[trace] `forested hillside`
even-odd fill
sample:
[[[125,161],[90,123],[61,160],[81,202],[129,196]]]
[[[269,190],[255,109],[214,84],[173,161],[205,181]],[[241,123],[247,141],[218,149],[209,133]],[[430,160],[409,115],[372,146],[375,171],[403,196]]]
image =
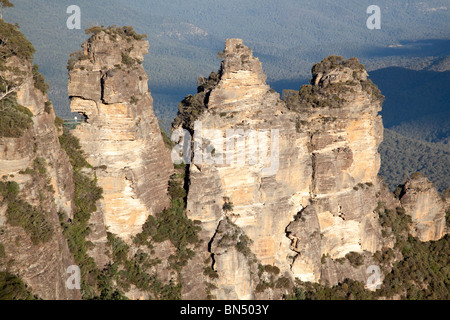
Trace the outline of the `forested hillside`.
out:
[[[370,72],[370,76],[373,82],[377,84],[386,99],[384,103],[382,112],[384,125],[389,128],[410,121],[416,121],[423,117],[428,117],[428,123],[431,115],[436,115],[435,119],[442,119],[439,115],[450,110],[450,92],[449,88],[450,78],[450,71],[441,72],[420,70],[419,71],[396,67],[390,67]],[[422,130],[418,122],[418,130]]]
[[[380,147],[382,163],[380,172],[392,190],[414,172],[420,171],[437,185],[438,191],[443,191],[450,186],[450,147],[449,143],[450,123],[450,71],[441,72],[422,70],[413,70],[397,67],[392,67],[372,71],[369,76],[377,84],[386,98],[384,103],[382,112],[383,122],[386,128],[383,142]],[[445,58],[430,66],[440,66],[440,70],[445,70]]]
[[[392,130],[403,135],[417,140],[421,140],[429,142],[439,142],[448,145],[450,144],[450,109],[447,104],[447,111],[439,113],[424,116],[418,119],[407,122],[404,122],[391,128]]]
[[[388,129],[384,129],[384,139],[379,149],[381,157],[381,164],[380,175],[384,177],[391,190],[394,190],[396,186],[402,183],[415,172],[420,171],[434,183],[439,191],[443,191],[450,186],[450,145],[423,141],[407,137]]]

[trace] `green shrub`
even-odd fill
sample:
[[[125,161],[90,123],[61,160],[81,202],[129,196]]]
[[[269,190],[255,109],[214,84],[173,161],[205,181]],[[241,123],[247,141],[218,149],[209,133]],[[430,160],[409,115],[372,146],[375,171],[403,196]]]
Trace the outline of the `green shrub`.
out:
[[[224,203],[222,208],[225,213],[228,213],[233,211],[234,206],[232,202],[230,201],[229,197],[224,197]]]
[[[74,69],[75,65],[78,61],[80,61],[89,59],[89,56],[85,55],[83,50],[79,50],[70,54],[70,57],[68,61],[67,68],[68,71],[72,71]]]
[[[0,101],[0,137],[17,138],[22,136],[26,130],[30,128],[33,122],[32,117],[33,115],[30,110],[18,104],[15,95],[11,94],[6,97]]]
[[[61,128],[62,128],[64,124],[64,120],[61,118],[57,116],[56,115],[54,122],[56,127]]]
[[[132,26],[123,26],[125,27],[111,26],[107,28],[103,26],[93,26],[93,27],[86,29],[85,32],[87,35],[91,35],[90,34],[94,36],[103,31],[104,32],[109,35],[111,40],[116,41],[117,39],[117,35],[119,35],[123,38],[127,39],[142,40],[147,38],[149,37],[145,34],[140,34],[136,33],[136,32]]]
[[[17,27],[2,20],[0,20],[0,42],[7,45],[0,45],[0,55],[3,59],[0,59],[0,65],[8,58],[12,56],[16,56],[21,59],[25,59],[30,62],[32,61],[35,50],[31,43],[26,38],[18,29]]]
[[[97,284],[100,295],[93,298],[96,300],[129,300],[117,287],[118,286],[114,284],[113,280],[117,280],[118,276],[118,264],[109,265],[101,271],[97,278]]]
[[[213,270],[210,266],[206,266],[203,270],[203,274],[206,276],[207,276],[212,279],[216,279],[220,277],[219,276],[217,272]]]
[[[180,283],[176,284],[175,285],[172,281],[169,285],[166,285],[160,290],[158,299],[162,300],[181,300],[182,287]]]
[[[320,108],[328,106],[335,106],[338,104],[330,100],[331,95],[329,91],[324,91],[317,87],[308,84],[301,87],[297,94],[291,94],[287,95],[286,102],[288,108],[294,111],[299,111],[306,108]]]
[[[450,209],[446,211],[446,217],[445,215],[446,219],[446,225],[449,230],[450,230]]]
[[[44,111],[48,114],[52,113],[51,112],[52,106],[51,108],[52,104],[50,101],[47,101],[45,102]]]
[[[411,174],[411,179],[418,179],[423,177],[422,173],[419,171],[415,172]]]
[[[112,255],[114,262],[120,263],[124,263],[128,258],[129,247],[123,240],[118,237],[114,236],[112,233],[108,232],[107,235],[108,243],[112,248]]]
[[[326,72],[331,70],[332,69],[337,67],[343,63],[344,59],[343,57],[334,55],[332,55],[327,57],[320,62],[313,65],[311,72],[313,75],[316,74]]]
[[[385,208],[383,204],[380,201],[375,211],[378,212],[380,225],[383,227],[382,232],[387,236],[394,234],[396,238],[396,246],[401,246],[404,241],[406,241],[408,234],[410,226],[412,222],[411,216],[407,215],[403,208],[399,207],[394,211]]]
[[[280,273],[280,269],[278,267],[270,265],[265,265],[264,267],[263,265],[264,271],[271,273],[275,275],[278,275]]]
[[[350,252],[345,255],[345,256],[352,266],[356,268],[364,264],[364,256],[359,253],[355,252]]]
[[[45,158],[39,157],[33,161],[33,168],[34,172],[38,172],[41,175],[43,175],[47,173],[47,164]]]
[[[49,87],[48,83],[46,82],[44,76],[37,70],[39,70],[39,66],[36,64],[34,65],[33,66],[32,71],[34,82],[34,84],[35,88],[39,89],[44,95],[47,94]]]
[[[290,279],[287,277],[280,277],[275,283],[275,287],[278,288],[290,289],[292,287],[292,283]]]
[[[76,210],[78,215],[89,215],[97,210],[96,202],[102,198],[103,189],[97,186],[97,181],[77,171],[74,172],[75,194],[75,202]]]
[[[50,240],[53,234],[53,231],[50,224],[46,218],[47,213],[43,212],[42,209],[33,206],[23,200],[18,198],[18,195],[20,190],[19,185],[15,182],[0,182],[0,193],[8,205],[6,212],[7,221],[11,226],[21,226],[30,237],[34,245],[38,245],[40,242],[44,243]]]
[[[170,150],[172,150],[175,145],[175,144],[169,137],[163,129],[160,129],[161,133],[165,147],[169,149]]]
[[[0,244],[0,259],[2,259],[6,257],[6,253],[4,245],[1,243]]]
[[[378,294],[381,296],[392,297],[400,294],[403,299],[416,300],[428,299],[435,300],[448,300],[450,296],[448,288],[448,279],[450,279],[450,261],[448,253],[448,249],[450,244],[450,238],[448,234],[437,241],[423,242],[410,235],[401,248],[403,259],[395,263],[390,273],[386,274],[382,287]]]
[[[313,300],[370,300],[374,299],[374,293],[364,288],[364,283],[346,278],[343,282],[332,287],[328,287],[317,283],[305,282],[301,282],[294,288],[293,293],[286,298],[288,299]]]
[[[7,272],[0,272],[0,300],[35,300],[36,298],[28,289],[20,278],[14,275]]]
[[[86,160],[82,150],[81,151],[81,146],[78,138],[70,134],[68,130],[64,130],[63,134],[59,138],[60,144],[67,154],[73,167],[79,169],[85,167],[91,167]]]
[[[138,104],[136,103],[140,100],[135,97],[135,96],[131,96],[130,100],[130,104]]]
[[[244,234],[241,234],[236,245],[236,249],[244,255],[244,256],[249,257],[253,254],[252,253],[250,247],[251,243],[253,242],[249,237]]]
[[[98,187],[96,179],[92,179],[80,171],[85,167],[91,167],[85,159],[78,139],[65,130],[63,134],[59,138],[61,146],[67,154],[74,169],[73,176],[75,187],[75,210],[74,217],[70,222],[64,214],[60,214],[60,221],[63,228],[63,233],[67,241],[69,248],[72,253],[77,264],[81,270],[81,277],[82,281],[81,285],[83,298],[88,299],[98,298],[95,291],[98,284],[100,273],[93,258],[90,257],[87,253],[91,244],[85,238],[90,234],[89,221],[92,213],[97,210],[96,202],[102,198],[102,188]],[[117,298],[121,295],[117,293]]]
[[[126,66],[130,67],[136,64],[138,62],[135,59],[131,58],[128,54],[122,53],[122,64],[126,65]]]
[[[92,35],[94,36],[103,31],[105,31],[107,30],[103,27],[105,26],[95,26],[88,28],[85,30],[85,34],[88,35]]]
[[[20,199],[16,199],[16,200],[8,204],[8,208],[6,212],[7,222],[14,226],[21,226],[30,237],[34,245],[38,245],[40,243],[44,243],[50,240],[53,234],[53,231],[50,224],[46,218],[46,213],[35,207]]]
[[[2,196],[3,200],[3,201],[7,201],[9,202],[14,201],[19,193],[20,189],[19,185],[15,182],[14,181],[8,182],[4,182],[0,181],[0,195]]]
[[[198,243],[198,232],[202,229],[191,220],[185,215],[185,203],[183,198],[185,197],[185,190],[181,187],[181,183],[176,180],[176,175],[173,175],[169,184],[169,193],[172,199],[171,206],[155,216],[149,216],[142,229],[142,232],[135,237],[134,241],[138,244],[143,244],[148,245],[149,241],[162,242],[169,239],[177,250],[175,255],[170,257],[169,260],[171,267],[178,272],[187,264],[188,260],[193,257],[194,253],[188,246]]]
[[[304,300],[306,299],[306,295],[304,289],[300,287],[295,287],[292,294],[286,296],[285,299],[288,300]]]
[[[199,77],[197,81],[197,94],[193,95],[187,95],[178,105],[178,112],[177,117],[174,119],[172,127],[176,128],[181,125],[181,126],[190,130],[194,130],[194,123],[197,118],[204,112],[206,108],[206,104],[208,100],[209,94],[213,88],[217,85],[220,80],[218,73],[212,72],[208,78],[203,77]]]
[[[173,179],[169,181],[169,194],[172,199],[184,199],[186,196],[186,192],[184,188],[183,187],[182,182]]]
[[[376,84],[373,83],[372,80],[368,79],[366,81],[362,81],[361,84],[364,91],[365,91],[371,96],[372,100],[379,100],[382,102],[383,102],[385,98],[381,93],[381,92]]]

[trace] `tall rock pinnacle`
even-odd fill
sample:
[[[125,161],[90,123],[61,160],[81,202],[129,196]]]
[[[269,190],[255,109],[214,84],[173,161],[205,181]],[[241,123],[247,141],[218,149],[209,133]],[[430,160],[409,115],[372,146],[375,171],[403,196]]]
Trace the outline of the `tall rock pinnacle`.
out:
[[[340,57],[331,57],[314,66],[312,84],[290,93],[285,102],[265,83],[266,77],[258,60],[240,39],[227,39],[221,69],[207,79],[199,79],[199,94],[186,98],[180,105],[180,112],[173,125],[193,130],[194,136],[201,133],[202,147],[195,150],[203,153],[203,158],[194,156],[190,169],[190,183],[187,206],[189,218],[202,221],[203,234],[213,261],[212,267],[220,277],[213,283],[217,288],[214,293],[218,299],[270,298],[261,292],[261,280],[254,274],[260,274],[255,267],[255,262],[276,267],[282,276],[291,279],[298,278],[304,281],[336,281],[331,275],[322,272],[321,259],[324,255],[333,259],[341,258],[350,252],[374,252],[380,248],[380,230],[375,209],[377,202],[375,195],[378,185],[377,175],[380,163],[377,148],[382,139],[381,106],[382,97],[376,87],[367,78],[367,73],[357,59],[344,60]],[[227,159],[245,157],[245,161],[230,163]],[[208,150],[214,150],[214,155],[208,156]],[[261,157],[261,152],[266,154],[267,158]]]
[[[380,188],[377,177],[380,165],[380,157],[378,153],[378,147],[382,140],[382,122],[379,113],[383,99],[378,89],[367,77],[367,72],[355,57],[345,61],[342,57],[331,56],[313,66],[311,85],[305,85],[286,99],[288,108],[296,112],[299,131],[307,133],[309,137],[308,147],[312,162],[312,171],[310,193],[310,205],[315,208],[320,228],[308,231],[311,236],[316,232],[321,234],[321,254],[334,259],[343,258],[348,252],[374,252],[381,248],[378,216],[374,211],[378,201],[375,195]],[[309,246],[308,237],[292,231],[290,236],[295,238],[298,255],[295,259],[291,269],[300,278],[306,279],[307,270],[317,270],[321,263],[317,256],[312,264],[305,264],[302,258],[303,249],[299,243]],[[314,272],[315,281],[320,277],[325,281],[329,280],[326,273],[318,274]]]
[[[97,168],[98,183],[104,190],[104,197],[101,201],[100,209],[104,217],[104,222],[109,231],[126,239],[139,232],[147,217],[156,214],[169,205],[167,190],[168,180],[173,168],[169,151],[165,148],[158,123],[153,111],[153,100],[148,90],[147,84],[148,78],[142,66],[143,56],[148,52],[149,44],[132,30],[125,28],[109,27],[111,28],[95,30],[93,36],[82,45],[83,51],[75,54],[69,64],[69,95],[71,99],[71,110],[83,115],[85,122],[77,126],[73,133],[78,137],[91,165]]]
[[[290,241],[285,231],[295,214],[308,204],[311,175],[311,160],[307,145],[309,135],[297,133],[294,119],[277,94],[266,84],[260,61],[252,55],[251,50],[242,44],[242,39],[227,40],[220,72],[200,81],[199,93],[180,105],[180,114],[174,123],[193,129],[191,121],[196,104],[190,103],[204,96],[204,108],[196,119],[201,125],[203,148],[208,151],[208,145],[214,146],[215,158],[223,157],[224,164],[212,164],[205,162],[190,164],[190,184],[187,202],[187,213],[190,219],[202,221],[203,237],[211,243],[210,254],[215,258],[213,267],[219,275],[219,283],[214,284],[219,288],[215,294],[218,299],[225,298],[243,299],[254,297],[253,289],[258,283],[253,275],[258,272],[248,267],[251,256],[245,254],[251,251],[262,264],[275,265],[283,272],[290,272],[289,257],[295,254],[290,249]],[[239,250],[232,242],[225,241],[225,237],[247,236],[252,242],[247,244],[249,250]],[[233,204],[232,210],[225,210],[227,201]],[[210,129],[215,130],[216,136],[207,135]],[[194,128],[194,135],[199,133],[199,128]],[[238,161],[241,156],[245,158],[244,162]]]
[[[270,88],[265,82],[267,78],[263,72],[261,63],[257,58],[253,57],[252,50],[242,44],[242,39],[228,39],[223,54],[224,59],[221,66],[221,80],[218,85],[211,94],[209,101],[208,108],[220,108],[221,113],[228,110],[236,112],[242,106],[248,108],[248,103],[253,103],[256,97],[262,97]]]

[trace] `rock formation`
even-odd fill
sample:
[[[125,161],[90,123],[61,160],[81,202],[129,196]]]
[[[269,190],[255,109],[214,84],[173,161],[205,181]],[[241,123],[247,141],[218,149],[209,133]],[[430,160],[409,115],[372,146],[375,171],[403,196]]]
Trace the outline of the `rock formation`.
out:
[[[333,56],[314,66],[312,83],[291,94],[286,102],[279,99],[279,95],[268,86],[259,61],[239,39],[228,39],[223,54],[224,59],[219,72],[199,81],[199,94],[187,98],[180,106],[180,113],[174,124],[175,128],[180,125],[194,133],[194,155],[189,172],[188,217],[202,221],[203,237],[212,243],[209,249],[214,261],[213,269],[219,274],[217,299],[256,297],[250,276],[235,282],[236,266],[246,267],[245,260],[230,247],[228,251],[216,244],[216,236],[226,218],[232,221],[252,241],[247,245],[261,265],[272,265],[280,269],[282,275],[307,281],[318,281],[321,277],[321,257],[325,255],[335,259],[344,257],[349,252],[374,252],[380,248],[378,218],[374,210],[377,205],[375,194],[378,189],[377,175],[380,164],[377,148],[382,139],[382,124],[379,114],[382,100],[378,90],[367,78],[367,73],[356,59],[345,60]],[[234,204],[232,210],[224,210],[227,202]],[[234,165],[227,161],[235,155],[237,159]],[[238,161],[245,153],[246,163]],[[230,148],[228,141],[236,141]],[[241,275],[250,271],[240,270]],[[197,155],[202,152],[203,159]]]
[[[418,237],[422,241],[438,240],[444,235],[445,227],[445,203],[431,182],[419,173],[415,173],[410,180],[405,183],[401,192],[400,199],[402,207],[406,210],[406,213],[412,217],[413,226],[412,227],[411,234]]]
[[[23,108],[21,112],[30,113],[30,125],[16,136],[0,136],[0,171],[1,183],[12,186],[16,182],[20,189],[14,202],[10,193],[0,194],[0,243],[4,249],[4,255],[0,257],[0,271],[16,275],[22,279],[26,285],[32,288],[32,293],[43,299],[81,299],[79,290],[69,290],[66,285],[66,281],[70,275],[66,273],[68,267],[75,264],[62,233],[57,212],[63,212],[71,218],[73,213],[74,185],[72,177],[72,167],[66,154],[61,148],[58,139],[61,132],[55,125],[55,115],[51,104],[42,88],[37,88],[39,80],[37,70],[32,68],[32,57],[24,58],[17,49],[13,54],[0,62],[2,87],[4,83],[14,84],[17,90],[6,97],[0,109],[5,112],[8,101],[14,101]],[[2,41],[1,50],[4,54],[6,44]],[[28,42],[24,39],[23,46]],[[1,113],[2,121],[5,114]],[[40,220],[33,220],[38,216]],[[4,29],[5,23],[1,22]]]
[[[20,57],[16,51],[0,64],[0,96],[14,84],[19,84],[10,101],[0,99],[0,111],[5,119],[16,117],[22,132],[0,117],[0,129],[8,128],[12,131],[0,136],[0,270],[18,276],[42,299],[80,299],[80,292],[66,287],[67,269],[76,259],[84,264],[83,297],[147,298],[222,299],[279,299],[291,293],[295,280],[334,285],[348,278],[366,282],[368,267],[378,264],[385,251],[398,260],[402,253],[394,246],[398,235],[384,228],[390,213],[402,218],[402,237],[407,237],[409,214],[413,222],[411,232],[423,241],[437,240],[446,233],[445,212],[449,210],[449,191],[442,199],[427,178],[415,175],[394,196],[377,176],[381,161],[378,152],[383,130],[380,113],[383,97],[358,60],[331,56],[313,66],[311,84],[283,92],[283,99],[268,86],[260,62],[240,39],[228,39],[220,55],[223,59],[219,72],[198,80],[198,94],[186,97],[179,105],[179,113],[173,124],[175,142],[185,147],[173,150],[172,157],[182,156],[189,165],[174,168],[154,114],[142,61],[149,48],[148,42],[129,27],[95,27],[88,30],[93,34],[69,60],[69,91],[72,111],[80,113],[83,121],[72,132],[78,139],[91,168],[75,165],[72,153],[62,151],[64,136],[59,125],[55,127],[55,115],[45,94],[45,86],[28,56]],[[80,175],[102,187],[104,197],[95,204],[101,193],[94,183],[83,185],[84,189],[96,191],[97,197],[89,202],[89,210],[79,210]],[[75,223],[80,215],[84,225]],[[0,42],[0,50],[4,50],[5,41]]]
[[[286,99],[288,108],[298,113],[297,123],[300,131],[309,135],[308,148],[311,157],[312,167],[310,194],[310,205],[314,206],[317,213],[319,228],[314,230],[321,234],[321,254],[336,259],[344,257],[349,252],[374,252],[380,249],[380,229],[378,223],[378,217],[374,210],[377,205],[376,193],[380,188],[377,177],[380,164],[378,147],[382,139],[382,122],[378,113],[381,109],[382,97],[378,90],[367,78],[367,73],[355,57],[345,61],[339,57],[332,56],[313,66],[311,84],[303,86],[298,93],[294,93]],[[291,267],[295,276],[305,280],[312,280],[304,276],[318,267],[317,256],[314,265],[310,263],[308,268],[300,254]],[[318,281],[319,277],[316,270],[314,280]]]
[[[127,29],[111,28],[97,32],[82,45],[83,50],[79,54],[78,59],[72,62],[68,85],[72,111],[80,113],[84,118],[84,123],[80,124],[73,132],[80,140],[89,162],[96,170],[99,185],[104,191],[99,210],[109,231],[126,239],[138,233],[149,215],[154,215],[169,205],[167,190],[168,180],[173,168],[169,153],[163,143],[157,119],[153,112],[153,100],[149,92],[147,84],[148,78],[142,66],[143,56],[148,52],[149,44],[134,33],[127,33]]]

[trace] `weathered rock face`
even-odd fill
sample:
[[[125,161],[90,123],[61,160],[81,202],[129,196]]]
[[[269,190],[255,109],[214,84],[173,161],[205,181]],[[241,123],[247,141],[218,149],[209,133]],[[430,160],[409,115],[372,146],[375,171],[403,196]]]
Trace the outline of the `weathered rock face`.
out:
[[[295,221],[291,222],[286,229],[288,238],[292,241],[291,245],[291,249],[297,253],[292,264],[292,270],[294,274],[301,274],[303,281],[317,282],[320,278],[321,262],[321,243],[320,226],[316,211],[314,206],[308,206],[297,215]]]
[[[217,287],[215,294],[219,297],[224,297],[231,299],[247,300],[253,298],[253,287],[256,285],[251,272],[252,267],[248,253],[246,250],[246,244],[242,244],[242,249],[235,244],[246,242],[245,235],[227,219],[219,221],[216,234],[211,244],[211,252],[214,252],[213,267],[218,270],[219,274],[218,281],[214,283]],[[236,284],[242,284],[237,287]]]
[[[359,281],[365,284],[365,289],[374,290],[382,284],[384,278],[382,272],[380,272],[380,277],[375,279],[369,279],[374,270],[373,267],[379,267],[379,262],[375,261],[369,252],[366,252],[360,255],[364,261],[359,265],[352,265],[349,260],[343,258],[336,260],[326,257],[323,258],[321,272],[321,282],[326,285],[333,286],[343,282],[346,279],[350,279]]]
[[[104,222],[109,231],[125,239],[139,232],[148,216],[156,214],[169,205],[169,199],[167,195],[167,185],[173,167],[168,150],[164,146],[157,120],[153,112],[153,100],[148,90],[147,84],[148,78],[142,66],[143,57],[148,51],[148,42],[125,35],[112,35],[102,31],[93,36],[83,44],[83,54],[73,67],[69,74],[69,93],[71,100],[71,110],[85,116],[85,122],[77,127],[73,132],[79,139],[90,164],[95,167],[99,185],[104,191],[99,210],[103,215]]]
[[[412,178],[406,182],[401,193],[400,201],[407,214],[411,216],[413,224],[412,227],[411,234],[418,237],[422,241],[438,240],[444,235],[445,229],[445,203],[442,199],[434,186],[426,177],[417,174]]]
[[[82,299],[79,290],[69,290],[66,285],[66,281],[70,275],[66,273],[68,267],[75,264],[62,233],[58,216],[58,212],[64,212],[71,218],[73,214],[74,185],[73,180],[72,167],[66,154],[61,148],[58,139],[60,132],[55,125],[55,115],[52,107],[44,107],[49,98],[39,90],[35,88],[35,82],[33,78],[31,62],[14,56],[5,61],[5,65],[15,68],[16,73],[22,72],[21,88],[16,92],[17,102],[31,111],[33,124],[25,131],[21,137],[13,138],[0,137],[0,174],[5,182],[14,180],[20,187],[19,198],[28,203],[44,214],[44,218],[51,231],[51,237],[45,241],[36,243],[31,240],[30,235],[21,226],[12,226],[7,219],[8,201],[0,196],[0,241],[5,249],[5,257],[0,258],[0,269],[19,276],[27,286],[32,287],[32,293],[43,299]],[[8,74],[3,73],[2,78],[8,78]],[[39,161],[39,169],[33,167]]]
[[[260,62],[239,39],[228,39],[223,54],[224,60],[218,73],[199,79],[199,93],[182,101],[174,127],[187,129],[194,137],[192,162],[187,168],[187,216],[201,225],[200,242],[191,247],[197,253],[180,272],[173,265],[173,259],[179,252],[170,239],[148,245],[135,243],[129,246],[128,259],[151,257],[162,261],[148,267],[145,272],[157,276],[156,283],[170,286],[181,282],[183,299],[279,299],[292,291],[293,278],[333,285],[348,278],[366,282],[368,267],[377,263],[371,255],[377,250],[394,247],[395,235],[382,238],[376,208],[381,205],[390,211],[402,206],[413,219],[413,233],[424,241],[440,239],[445,232],[445,210],[449,209],[449,193],[442,199],[426,178],[418,176],[404,184],[399,201],[377,178],[380,162],[377,150],[382,139],[381,106],[382,97],[356,58],[346,60],[332,55],[313,67],[311,84],[290,93],[283,101],[267,84]],[[112,261],[111,246],[106,243],[107,230],[127,240],[140,231],[147,217],[168,206],[167,185],[173,169],[169,153],[163,144],[141,62],[149,44],[124,31],[116,33],[109,29],[97,33],[83,45],[83,52],[71,67],[69,85],[72,110],[81,113],[86,120],[72,132],[78,137],[93,169],[86,174],[95,175],[104,192],[97,211],[91,215],[89,241],[95,244],[88,251],[100,268]],[[59,223],[58,212],[64,212],[73,219],[74,197],[73,168],[58,142],[59,130],[54,126],[55,116],[45,95],[35,88],[31,64],[12,57],[6,64],[20,68],[25,75],[16,100],[32,112],[33,125],[19,138],[0,138],[0,175],[3,182],[16,181],[20,187],[19,197],[43,212],[52,232],[50,238],[37,243],[25,228],[8,223],[8,200],[0,192],[0,245],[0,270],[16,274],[40,297],[46,299],[80,299],[79,291],[66,288],[67,267],[74,264]],[[159,296],[132,285],[123,292],[131,299],[147,299]]]
[[[377,150],[382,138],[382,122],[378,113],[381,109],[382,97],[377,89],[367,78],[367,73],[355,58],[344,61],[341,57],[330,56],[313,67],[311,85],[303,86],[297,94],[295,93],[287,99],[287,106],[298,113],[299,131],[307,132],[310,137],[309,144],[312,161],[311,192],[311,202],[316,210],[322,236],[321,245],[321,253],[329,256],[334,259],[343,257],[350,252],[374,252],[380,248],[378,217],[373,211],[377,204],[375,194],[380,188],[377,177],[380,164],[380,158]],[[301,272],[296,274],[302,277]]]
[[[194,155],[189,177],[190,181],[187,208],[189,218],[202,221],[203,236],[207,243],[219,229],[221,220],[227,217],[240,228],[252,241],[250,248],[261,264],[275,266],[285,273],[305,281],[318,281],[321,276],[321,258],[324,254],[338,259],[350,252],[376,251],[380,247],[378,217],[373,211],[377,204],[375,193],[378,188],[377,175],[380,163],[377,149],[382,137],[382,125],[380,116],[381,100],[367,80],[367,74],[357,60],[325,62],[314,67],[312,85],[295,93],[285,103],[266,83],[260,62],[239,39],[228,39],[223,54],[224,60],[218,73],[200,81],[199,94],[184,101],[180,108],[180,116],[173,123],[194,132]],[[236,282],[217,283],[218,288],[214,293],[218,299],[235,298],[255,298],[251,277],[245,277]],[[233,251],[219,252],[213,241],[209,252],[220,257],[214,267],[221,279],[232,279],[236,273],[236,265],[246,266]],[[232,210],[226,209],[227,203],[233,203]],[[189,115],[187,104],[194,110]],[[237,163],[230,164],[233,156]],[[246,274],[247,270],[241,270],[241,275]],[[193,118],[198,121],[194,127]]]
[[[259,60],[253,57],[250,50],[242,44],[242,40],[232,39],[227,41],[219,81],[208,95],[209,101],[207,108],[198,119],[203,129],[204,148],[207,143],[215,148],[214,159],[224,156],[224,163],[237,162],[232,165],[227,164],[219,165],[194,160],[190,167],[189,180],[190,181],[187,208],[189,218],[202,221],[202,234],[207,244],[214,235],[221,219],[227,216],[253,241],[250,247],[262,264],[274,264],[286,272],[290,267],[286,262],[289,255],[295,254],[290,249],[290,242],[285,233],[286,227],[300,209],[308,204],[311,166],[306,164],[311,163],[306,144],[308,140],[307,134],[296,134],[295,122],[291,120],[287,109],[277,93],[271,91],[265,80]],[[227,291],[221,290],[212,293],[219,299],[234,297],[254,298],[252,286],[245,278],[239,283],[228,282]],[[239,259],[239,254],[227,253],[226,259],[216,264],[215,268],[220,276],[231,280],[236,270],[229,261]],[[223,211],[224,197],[233,203],[233,210],[228,212]],[[216,138],[208,134],[207,129],[218,130]],[[229,147],[219,146],[222,139]],[[245,154],[245,161],[241,163],[240,157]],[[281,162],[275,155],[279,151]],[[242,287],[247,288],[245,293],[240,291]],[[200,132],[197,127],[193,135]],[[230,147],[233,140],[235,147]],[[244,138],[247,133],[252,136]],[[214,246],[211,253],[215,255]]]

